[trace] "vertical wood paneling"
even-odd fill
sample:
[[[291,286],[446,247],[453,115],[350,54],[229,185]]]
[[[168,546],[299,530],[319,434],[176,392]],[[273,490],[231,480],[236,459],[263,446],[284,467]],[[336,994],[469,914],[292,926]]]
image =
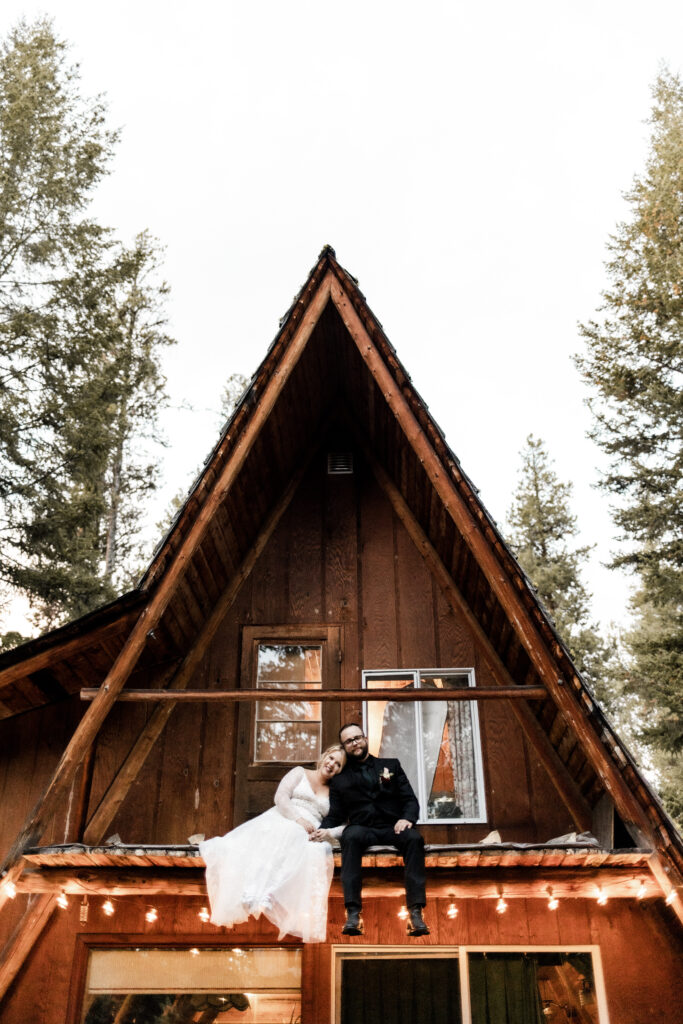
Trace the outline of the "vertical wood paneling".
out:
[[[291,521],[291,529],[288,553],[289,609],[288,622],[322,622],[324,605],[322,591],[323,566],[322,561],[322,505],[324,486],[319,459],[315,462],[318,472],[309,472],[301,483]]]
[[[388,503],[375,481],[370,481],[361,498],[361,546],[362,572],[363,642],[364,668],[390,668],[398,665],[398,649],[393,534],[393,513]]]
[[[508,706],[504,702],[492,701],[485,705],[479,701],[479,714],[485,749],[485,773],[487,785],[488,819],[491,827],[500,830],[503,840],[523,841],[533,821],[529,799],[526,752],[521,732]],[[476,657],[477,684],[490,687],[496,685],[483,658]]]
[[[186,843],[189,834],[195,831],[196,812],[203,709],[200,704],[186,704],[177,706],[169,720],[164,733],[165,738],[161,784],[158,796],[154,842]]]
[[[275,624],[289,621],[289,584],[287,571],[288,555],[291,540],[290,535],[292,518],[296,504],[296,495],[290,507],[285,513],[269,541],[261,557],[257,562],[250,576],[251,592],[251,621],[260,624]],[[234,609],[228,616],[234,621],[235,615]],[[220,643],[220,637],[217,637],[215,643]]]
[[[359,948],[366,944],[396,945],[408,951],[442,945],[500,945],[600,945],[611,1024],[671,1024],[676,994],[683,983],[683,947],[679,936],[670,931],[666,912],[653,903],[618,900],[600,909],[590,900],[562,900],[556,913],[548,911],[544,900],[510,900],[505,916],[495,912],[495,900],[458,900],[459,916],[452,922],[446,916],[447,899],[429,900],[425,913],[432,935],[418,940],[406,937],[405,926],[396,916],[400,898],[366,898],[364,909],[365,935],[357,938],[342,938],[343,902],[336,897],[329,902],[328,942],[304,947],[302,959],[302,1024],[329,1024],[333,980],[330,942]],[[78,935],[84,935],[95,946],[111,942],[134,947],[157,941],[173,941],[189,946],[206,942],[215,948],[277,943],[276,930],[265,921],[251,921],[230,931],[201,923],[197,916],[202,900],[179,897],[130,897],[116,900],[116,915],[107,919],[101,912],[101,899],[91,900],[87,924],[79,924],[78,901],[72,900],[67,910],[56,912],[1,1009],[3,1024],[50,1024],[64,1019]],[[154,925],[144,921],[144,912],[152,901],[159,914]]]
[[[402,668],[436,667],[435,625],[433,607],[432,579],[424,561],[401,523],[394,519],[395,543],[399,597],[399,625]]]

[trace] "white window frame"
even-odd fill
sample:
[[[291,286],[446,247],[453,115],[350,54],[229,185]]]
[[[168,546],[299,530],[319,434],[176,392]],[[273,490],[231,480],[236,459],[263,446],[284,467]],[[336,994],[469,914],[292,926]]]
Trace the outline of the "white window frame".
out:
[[[331,1020],[336,1024],[341,1023],[341,964],[344,959],[357,959],[361,957],[370,957],[386,959],[405,959],[409,957],[430,958],[448,958],[457,959],[459,968],[462,1024],[472,1024],[471,1003],[469,984],[469,954],[483,952],[518,953],[585,953],[591,954],[599,1024],[609,1024],[609,1017],[600,948],[595,944],[546,945],[445,945],[423,946],[411,949],[405,945],[366,945],[362,944],[346,945],[331,945],[331,962],[333,982],[331,994]]]
[[[471,716],[473,749],[477,794],[480,811],[477,817],[430,818],[426,817],[428,798],[423,768],[424,762],[424,753],[422,745],[421,710],[421,701],[414,701],[415,719],[415,735],[417,750],[417,761],[420,773],[417,796],[420,808],[419,824],[431,825],[446,824],[485,824],[487,820],[487,813],[478,701],[468,701]],[[421,677],[437,677],[451,675],[466,677],[470,688],[475,688],[475,668],[391,668],[362,670],[362,688],[366,690],[368,680],[393,676],[413,677],[413,689],[419,689]],[[363,703],[363,730],[367,734],[367,703]],[[444,702],[448,702],[448,691],[444,690]]]
[[[598,1024],[609,1024],[609,1018],[600,949],[599,945],[584,944],[574,945],[464,945],[459,947],[461,954],[460,970],[462,1018],[463,1024],[471,1024],[471,1004],[469,984],[469,953],[489,952],[512,953],[591,953],[598,1015]]]

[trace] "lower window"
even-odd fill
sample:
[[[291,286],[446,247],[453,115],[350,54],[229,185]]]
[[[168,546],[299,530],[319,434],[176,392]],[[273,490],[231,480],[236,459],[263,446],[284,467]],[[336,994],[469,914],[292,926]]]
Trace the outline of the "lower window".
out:
[[[406,1021],[427,1021],[431,1024],[599,1024],[608,1020],[598,948],[533,949],[507,948],[430,947],[410,954],[404,947],[336,947],[336,1024],[402,1024]]]
[[[599,1023],[592,958],[590,952],[530,952],[518,953],[496,952],[470,952],[468,956],[469,987],[472,1024],[515,1024],[523,1022],[527,1024],[574,1024],[579,1021],[589,1024]]]
[[[87,1024],[217,1024],[239,1021],[243,1024],[288,1024],[301,1018],[301,950],[296,948],[194,949],[137,948],[133,949],[94,949],[90,954],[81,1022]]]

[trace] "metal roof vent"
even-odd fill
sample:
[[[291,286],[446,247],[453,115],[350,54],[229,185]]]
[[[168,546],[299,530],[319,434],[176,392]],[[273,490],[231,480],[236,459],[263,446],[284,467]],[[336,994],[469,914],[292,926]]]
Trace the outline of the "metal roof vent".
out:
[[[347,475],[353,473],[353,454],[350,452],[329,452],[327,458],[327,471],[328,475]]]

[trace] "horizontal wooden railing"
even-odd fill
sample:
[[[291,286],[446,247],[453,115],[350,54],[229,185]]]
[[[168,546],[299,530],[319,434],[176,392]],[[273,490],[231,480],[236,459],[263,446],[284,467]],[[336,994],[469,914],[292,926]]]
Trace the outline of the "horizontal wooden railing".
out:
[[[508,687],[467,687],[452,689],[325,689],[247,689],[182,691],[163,689],[125,689],[117,696],[117,701],[142,702],[156,702],[171,701],[179,703],[191,702],[274,701],[286,701],[339,702],[357,699],[363,701],[464,701],[513,699],[542,700],[548,696],[545,687],[520,685]],[[84,701],[94,700],[100,690],[96,688],[83,688],[79,694]]]

